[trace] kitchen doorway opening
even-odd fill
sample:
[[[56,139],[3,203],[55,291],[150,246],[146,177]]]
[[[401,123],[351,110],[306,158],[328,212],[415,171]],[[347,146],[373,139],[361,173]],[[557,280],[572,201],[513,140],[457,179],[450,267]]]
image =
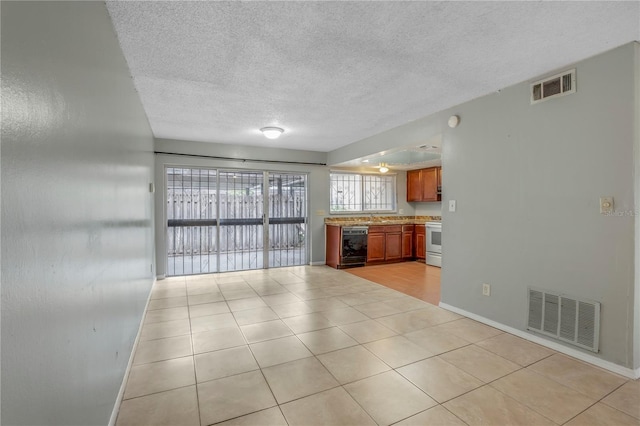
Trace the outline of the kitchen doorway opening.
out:
[[[308,252],[307,175],[298,173],[183,167],[165,167],[166,199],[167,276],[177,276],[303,265],[308,263]]]

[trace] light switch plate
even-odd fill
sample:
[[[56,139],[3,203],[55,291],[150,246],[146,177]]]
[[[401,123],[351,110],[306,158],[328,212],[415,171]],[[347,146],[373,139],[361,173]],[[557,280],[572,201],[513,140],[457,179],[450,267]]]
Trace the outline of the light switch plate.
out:
[[[449,200],[449,212],[455,212],[456,210],[456,201],[454,200]]]
[[[613,197],[600,197],[600,213],[603,214],[609,214],[613,212],[614,204]]]

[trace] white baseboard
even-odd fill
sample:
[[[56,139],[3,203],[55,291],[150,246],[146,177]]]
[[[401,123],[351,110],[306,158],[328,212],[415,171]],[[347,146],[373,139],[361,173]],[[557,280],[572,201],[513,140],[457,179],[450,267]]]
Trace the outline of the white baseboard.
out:
[[[464,316],[532,342],[589,363],[612,372],[632,379],[636,379],[640,378],[640,368],[633,370],[580,351],[524,331],[497,322],[453,306],[440,302],[439,307]]]
[[[311,261],[310,264],[312,266],[318,266],[325,265],[326,263],[326,261],[322,260],[324,261]]]
[[[143,314],[135,340],[132,349],[122,382],[108,425],[111,426],[115,426],[120,407],[124,394],[130,371],[131,370],[134,357],[138,345],[141,332],[151,298],[152,291],[157,279],[154,280],[145,305]]]

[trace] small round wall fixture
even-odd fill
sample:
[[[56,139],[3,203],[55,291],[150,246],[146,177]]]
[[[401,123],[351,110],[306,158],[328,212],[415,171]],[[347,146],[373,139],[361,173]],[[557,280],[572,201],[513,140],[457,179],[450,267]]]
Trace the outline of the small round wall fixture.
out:
[[[284,129],[277,127],[265,127],[260,129],[260,130],[264,135],[266,137],[269,139],[277,139],[283,132],[284,134]]]
[[[459,116],[455,115],[453,115],[449,117],[448,121],[448,125],[450,128],[454,128],[457,127],[460,121],[460,120]]]

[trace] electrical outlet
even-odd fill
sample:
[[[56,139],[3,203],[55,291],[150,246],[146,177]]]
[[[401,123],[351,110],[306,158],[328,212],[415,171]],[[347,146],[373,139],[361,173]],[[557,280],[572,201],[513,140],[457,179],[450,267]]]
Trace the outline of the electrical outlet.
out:
[[[490,284],[484,283],[482,289],[482,294],[485,296],[490,296],[491,292],[491,288]]]
[[[404,213],[404,209],[399,209],[398,214],[403,215]]]

